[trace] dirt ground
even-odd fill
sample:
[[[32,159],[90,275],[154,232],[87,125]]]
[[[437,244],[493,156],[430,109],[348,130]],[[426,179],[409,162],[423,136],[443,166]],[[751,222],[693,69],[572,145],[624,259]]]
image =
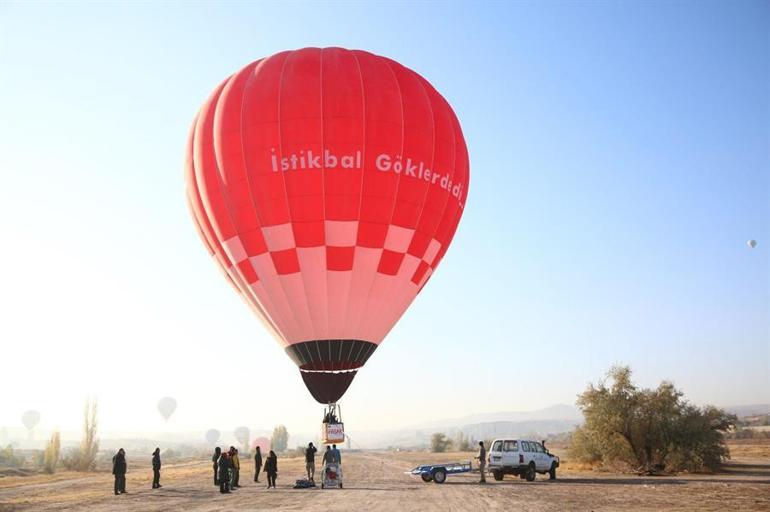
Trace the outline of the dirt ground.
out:
[[[134,512],[180,510],[187,512],[230,510],[305,510],[312,511],[349,510],[361,511],[428,510],[462,511],[475,510],[574,511],[741,510],[770,510],[770,457],[737,454],[724,473],[716,475],[687,475],[647,478],[565,468],[553,483],[540,474],[532,484],[508,475],[501,483],[490,478],[487,485],[478,485],[478,473],[449,476],[445,484],[424,483],[403,474],[421,462],[469,459],[470,454],[433,454],[422,452],[394,452],[373,451],[343,453],[344,490],[291,489],[295,479],[303,477],[304,463],[300,458],[279,459],[278,489],[266,490],[263,474],[259,484],[253,483],[253,462],[242,462],[241,489],[223,496],[214,485],[211,464],[205,461],[163,466],[160,490],[151,490],[151,471],[146,460],[143,464],[132,463],[129,453],[128,495],[115,496],[112,492],[112,476],[107,473],[59,473],[55,475],[12,476],[0,478],[0,511],[52,511],[73,510]]]

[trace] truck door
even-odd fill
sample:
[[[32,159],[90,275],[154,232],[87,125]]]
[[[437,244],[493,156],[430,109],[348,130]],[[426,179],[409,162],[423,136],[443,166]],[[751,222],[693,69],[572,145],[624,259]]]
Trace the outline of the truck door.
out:
[[[505,440],[503,444],[503,465],[507,467],[516,467],[519,465],[518,444],[517,440]]]
[[[541,443],[532,443],[536,451],[535,457],[537,470],[540,471],[544,471],[550,469],[550,463],[543,447]]]

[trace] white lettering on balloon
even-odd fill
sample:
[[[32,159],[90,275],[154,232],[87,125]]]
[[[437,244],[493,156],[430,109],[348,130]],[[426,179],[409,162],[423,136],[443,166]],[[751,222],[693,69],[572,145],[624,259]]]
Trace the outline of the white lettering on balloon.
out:
[[[325,149],[322,154],[311,150],[304,150],[284,156],[279,156],[273,147],[270,158],[272,172],[284,172],[319,169],[331,169],[360,170],[364,168],[361,150],[343,154],[332,153],[329,149]],[[464,183],[454,183],[449,173],[444,173],[429,168],[422,162],[417,162],[408,157],[404,161],[400,155],[393,156],[386,153],[380,153],[374,160],[374,168],[381,172],[389,172],[415,179],[422,180],[433,186],[437,186],[454,196],[457,200],[461,201]],[[464,204],[460,201],[459,207],[464,209]]]

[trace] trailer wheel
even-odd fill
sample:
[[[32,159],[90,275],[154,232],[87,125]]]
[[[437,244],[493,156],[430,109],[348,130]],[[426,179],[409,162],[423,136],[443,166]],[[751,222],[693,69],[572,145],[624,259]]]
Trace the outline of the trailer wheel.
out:
[[[430,474],[426,473],[422,473],[421,475],[421,479],[425,482],[430,482],[434,479],[433,478]]]
[[[493,476],[496,481],[502,481],[504,476],[503,472],[501,471],[493,471]]]
[[[439,484],[441,484],[445,482],[446,478],[446,471],[443,469],[435,469],[432,474],[434,483]]]
[[[536,471],[534,462],[530,462],[528,469],[527,467],[526,476],[526,481],[531,482],[535,480],[536,476]]]

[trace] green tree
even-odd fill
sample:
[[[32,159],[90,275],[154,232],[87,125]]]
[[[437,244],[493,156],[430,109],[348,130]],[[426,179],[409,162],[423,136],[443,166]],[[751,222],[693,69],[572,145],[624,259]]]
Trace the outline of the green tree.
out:
[[[705,469],[715,470],[729,455],[723,436],[736,422],[736,417],[714,407],[698,408],[685,400],[681,391],[677,390],[672,383],[663,381],[656,389],[638,389],[631,380],[632,373],[629,367],[617,366],[607,372],[607,380],[595,385],[591,384],[577,401],[584,414],[585,422],[572,436],[571,453],[578,460],[607,463],[624,461],[641,472],[652,473],[668,470],[674,471],[685,469],[693,471]]]
[[[452,440],[448,439],[446,435],[442,433],[434,433],[431,437],[431,451],[434,452],[439,453],[447,451],[452,445]]]
[[[57,431],[53,433],[44,451],[43,468],[44,472],[50,474],[54,473],[58,464],[60,456],[60,433]]]
[[[287,449],[289,436],[288,432],[285,426],[279,425],[274,428],[271,439],[271,448],[278,452],[283,452]]]

